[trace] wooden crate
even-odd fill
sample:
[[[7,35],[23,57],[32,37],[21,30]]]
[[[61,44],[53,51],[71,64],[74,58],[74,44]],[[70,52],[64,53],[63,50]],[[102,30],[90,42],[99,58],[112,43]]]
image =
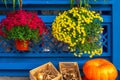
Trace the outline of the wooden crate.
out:
[[[61,80],[62,76],[57,70],[51,62],[49,62],[45,64],[34,69],[30,70],[30,80],[37,80],[37,76],[38,74],[41,70],[45,70],[48,69],[46,70],[51,69],[49,70],[54,71],[57,76],[57,77],[54,78],[54,80]]]
[[[72,74],[72,77],[74,78],[74,80],[82,80],[81,76],[77,62],[59,62],[59,70],[60,70],[60,72],[61,73],[63,78],[62,78],[64,80],[64,77],[66,76],[66,74],[69,74],[67,76]],[[75,71],[75,73],[71,73],[71,74],[68,72]],[[75,78],[75,76],[78,78]],[[71,80],[73,80],[72,78]],[[76,74],[76,75],[75,75]],[[65,79],[66,80],[66,79]],[[70,79],[69,79],[70,80]]]

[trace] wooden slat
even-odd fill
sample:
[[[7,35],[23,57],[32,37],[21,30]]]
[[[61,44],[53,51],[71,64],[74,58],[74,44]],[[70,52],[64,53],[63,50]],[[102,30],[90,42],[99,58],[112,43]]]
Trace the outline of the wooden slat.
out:
[[[16,70],[10,69],[12,70],[0,70],[0,75],[1,77],[5,76],[9,76],[13,77],[11,76],[16,77],[14,76],[18,77],[17,76],[21,77],[26,76],[28,77],[29,75],[29,70]]]
[[[41,0],[43,1],[36,0],[32,1],[34,0],[23,0],[23,4],[70,4],[70,0],[61,0],[63,1],[57,0]],[[112,4],[112,1],[108,0],[109,1],[105,2],[102,0],[97,0],[97,2],[95,3],[94,0],[91,0],[90,3],[91,4],[108,4]]]
[[[28,57],[32,57],[30,58],[34,57],[32,58],[37,57],[45,58],[43,57],[47,58],[50,57],[54,57],[61,58],[59,57],[65,58],[63,57],[70,58],[68,57],[73,58],[74,58],[74,57],[73,53],[34,53],[30,52],[24,53],[26,52],[22,53],[8,53],[10,54],[6,53],[0,53],[0,57],[2,58],[3,57],[15,57],[19,58]],[[110,53],[102,52],[104,53],[100,56],[95,55],[95,57],[109,57],[112,55]],[[87,54],[83,55],[82,54],[82,58],[90,56]]]
[[[56,5],[58,4],[51,5],[47,4],[49,5],[41,4],[43,5],[37,4],[23,4],[23,9],[26,10],[66,10],[70,9],[70,5],[63,4],[62,7],[60,4]],[[107,4],[107,5],[100,4],[102,5],[92,5],[91,9],[93,10],[106,11],[111,11],[112,9],[111,5]],[[13,10],[12,5],[11,6],[7,8],[3,5],[0,7],[0,10],[4,10],[8,11],[9,10]]]
[[[113,52],[112,59],[113,57],[113,62],[116,67],[120,69],[120,52],[119,54],[120,50],[120,40],[119,42],[120,38],[120,34],[119,36],[120,32],[120,5],[119,4],[120,0],[115,0],[113,6],[113,25],[112,23],[113,29],[112,30],[113,34],[111,35],[113,35],[112,39],[113,41],[112,46],[113,50],[112,54]]]
[[[52,23],[54,20],[56,16],[54,15],[42,15],[38,16],[43,19],[42,20],[46,23]],[[108,15],[102,15],[102,16],[104,20],[104,22],[112,22],[112,17]],[[0,16],[0,20],[1,20],[6,17],[4,16]]]
[[[39,66],[48,62],[52,62],[56,67],[58,70],[59,64],[58,66],[59,62],[78,62],[80,69],[82,69],[82,65],[88,60],[90,59],[88,58],[83,58],[85,59],[81,58],[73,58],[75,59],[71,58],[64,58],[66,57],[62,58],[54,58],[50,57],[52,58],[13,58],[15,59],[10,58],[6,58],[6,61],[4,57],[4,60],[2,57],[0,60],[0,71],[3,70],[29,70]],[[105,57],[105,59],[110,60],[108,57]]]
[[[70,0],[61,0],[63,1],[59,0],[41,0],[43,1],[39,0],[23,0],[23,4],[54,4],[52,5],[57,4],[70,4]],[[90,4],[112,4],[114,2],[111,0],[106,0],[108,1],[100,0],[96,0],[96,2],[93,1],[95,0],[90,0]],[[4,4],[1,2],[0,0],[0,4]],[[11,2],[7,3],[10,4],[10,3]]]

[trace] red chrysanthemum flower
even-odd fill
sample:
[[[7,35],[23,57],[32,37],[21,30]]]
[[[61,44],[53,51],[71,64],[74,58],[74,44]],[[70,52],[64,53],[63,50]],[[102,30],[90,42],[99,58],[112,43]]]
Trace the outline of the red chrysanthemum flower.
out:
[[[42,34],[47,32],[47,29],[44,23],[41,19],[41,18],[38,17],[36,13],[32,12],[30,12],[23,10],[17,10],[19,11],[12,12],[8,14],[7,14],[6,18],[1,21],[0,24],[0,35],[4,36],[2,37],[8,36],[11,34],[5,35],[7,33],[4,31],[3,30],[4,27],[7,31],[11,31],[14,27],[22,27],[20,28],[25,27],[27,26],[29,29],[34,30],[39,30],[39,35],[43,35]]]

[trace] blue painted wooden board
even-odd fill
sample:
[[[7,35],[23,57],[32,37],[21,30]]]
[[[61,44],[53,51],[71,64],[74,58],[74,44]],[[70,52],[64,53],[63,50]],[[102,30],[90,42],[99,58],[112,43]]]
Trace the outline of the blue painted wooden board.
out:
[[[119,25],[120,21],[119,18],[120,20],[120,14],[119,16],[120,12],[120,4],[119,6],[120,1],[119,0],[115,0],[113,6],[113,52],[112,59],[115,66],[120,70],[120,40],[119,42],[120,38],[120,35],[119,37],[120,31],[120,23]]]
[[[70,0],[61,0],[63,1],[57,0],[41,0],[43,1],[36,0],[32,1],[34,0],[23,0],[23,4],[70,4]],[[96,0],[96,2],[93,1],[95,0],[90,0],[90,4],[112,4],[113,2],[113,0],[106,0],[109,2],[104,2],[104,0]],[[10,3],[10,2],[9,1],[9,3]]]
[[[7,48],[1,48],[0,46],[0,76],[28,76],[29,74],[29,70],[46,63],[50,61],[58,68],[58,63],[62,61],[65,62],[67,61],[78,62],[81,71],[84,63],[86,61],[90,59],[88,56],[89,55],[84,55],[80,58],[78,58],[74,57],[72,53],[62,51],[60,47],[59,49],[58,46],[59,45],[54,45],[54,48],[53,48],[48,52],[43,52],[41,46],[34,44],[35,48],[30,51],[26,52],[22,52],[18,51],[17,52],[13,45],[12,47],[11,47],[9,42],[4,40],[1,37],[2,41],[0,41],[0,45],[4,45],[9,46],[13,49],[12,50],[7,52],[6,49]],[[119,43],[120,35],[118,38],[117,34],[120,33],[118,29],[119,26],[117,25],[119,22],[120,16],[118,17],[120,11],[115,3],[117,3],[120,1],[107,0],[107,2],[101,1],[103,0],[99,0],[95,3],[92,1],[89,3],[92,4],[92,10],[100,11],[103,13],[101,14],[104,19],[104,21],[102,24],[105,30],[104,29],[103,40],[103,54],[100,56],[96,56],[93,58],[98,58],[98,57],[107,59],[115,64],[118,69],[118,66],[120,70],[120,64],[116,58],[119,57],[120,54],[118,52],[120,49],[120,41]],[[42,15],[41,10],[66,10],[70,9],[70,5],[69,0],[62,0],[64,1],[56,0],[23,0],[23,9],[26,10],[31,10],[38,11],[39,14],[38,14],[41,19],[46,23],[47,27],[51,28],[51,25],[55,18],[58,14],[43,14]],[[0,21],[4,18],[5,18],[5,14],[2,14],[1,12],[4,11],[10,11],[12,10],[12,6],[9,2],[9,8],[5,8],[2,3],[0,1]],[[54,44],[51,39],[54,39],[52,38],[47,38],[52,44]],[[49,46],[51,45],[47,44],[45,44]],[[35,49],[37,48],[38,50]],[[56,49],[57,47],[57,50],[54,49]]]
[[[56,16],[57,15],[42,15],[38,16],[43,19],[42,20],[46,23],[52,23],[54,20]],[[102,16],[104,19],[104,23],[107,23],[112,22],[112,17],[109,15],[104,15]],[[6,17],[4,16],[6,15],[1,15],[3,16],[0,16],[0,20],[1,20]]]

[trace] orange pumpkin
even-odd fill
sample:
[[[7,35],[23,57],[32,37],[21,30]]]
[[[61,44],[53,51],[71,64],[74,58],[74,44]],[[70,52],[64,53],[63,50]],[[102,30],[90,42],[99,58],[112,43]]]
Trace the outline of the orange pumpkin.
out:
[[[118,75],[118,73],[115,67],[112,63],[107,60],[100,58],[95,58],[97,59],[90,60],[86,62],[85,63],[83,66],[83,71],[86,78],[90,80],[116,80],[116,79]]]

